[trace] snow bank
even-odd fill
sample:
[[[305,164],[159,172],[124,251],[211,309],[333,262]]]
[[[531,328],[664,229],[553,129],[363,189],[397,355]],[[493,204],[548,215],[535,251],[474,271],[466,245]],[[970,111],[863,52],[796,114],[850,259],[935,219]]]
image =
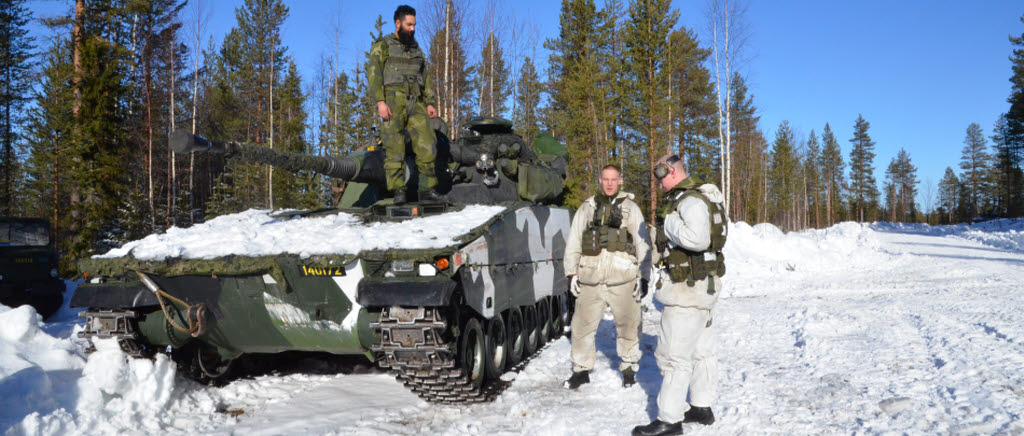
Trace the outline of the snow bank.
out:
[[[934,236],[951,236],[973,241],[992,247],[1020,253],[1024,251],[1024,217],[1014,219],[999,219],[987,221],[971,225],[966,224],[931,226],[926,224],[894,223],[875,223],[870,226],[877,231],[909,233]]]
[[[761,283],[766,276],[797,283],[822,275],[842,270],[861,269],[873,262],[886,261],[892,256],[880,250],[879,236],[867,225],[850,222],[841,223],[826,229],[813,229],[796,232],[784,233],[774,225],[764,223],[751,226],[744,222],[730,223],[727,243],[723,251],[726,259],[727,273],[724,279],[726,286],[725,295],[746,296],[763,294]]]
[[[284,253],[298,254],[304,257],[321,254],[353,254],[364,250],[398,248],[411,249],[438,248],[454,244],[455,238],[483,224],[506,208],[501,206],[471,205],[460,211],[399,222],[364,223],[355,215],[344,213],[321,217],[274,218],[268,210],[254,210],[219,217],[188,228],[171,227],[166,233],[150,235],[143,239],[131,242],[97,257],[110,258],[123,256],[132,253],[137,259],[162,260],[169,258],[209,259],[229,255],[263,256]]]
[[[74,403],[76,394],[66,386],[74,384],[85,361],[78,347],[69,340],[56,338],[44,332],[41,318],[31,306],[21,306],[13,309],[0,305],[0,431],[31,413],[46,414],[69,406]]]

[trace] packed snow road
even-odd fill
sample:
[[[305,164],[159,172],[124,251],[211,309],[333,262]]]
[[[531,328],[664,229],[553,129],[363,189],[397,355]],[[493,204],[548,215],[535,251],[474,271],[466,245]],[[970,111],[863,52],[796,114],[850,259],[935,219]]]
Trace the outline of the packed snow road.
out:
[[[714,426],[684,425],[686,434],[948,434],[1021,434],[1024,424],[1024,220],[946,227],[842,224],[823,230],[784,234],[769,225],[731,227],[726,288],[714,314],[721,378]],[[385,374],[263,376],[217,388],[201,386],[174,376],[169,364],[124,362],[115,350],[100,351],[85,362],[70,339],[72,330],[59,322],[33,334],[22,309],[0,310],[0,407],[0,430],[13,434],[99,433],[103,432],[237,434],[628,434],[632,426],[649,422],[656,414],[655,400],[661,380],[653,356],[660,315],[649,296],[644,316],[641,369],[636,387],[621,389],[615,354],[614,326],[608,313],[598,332],[598,361],[590,384],[571,392],[560,386],[570,371],[568,339],[555,340],[516,375],[509,388],[493,403],[469,406],[438,406],[422,402]]]

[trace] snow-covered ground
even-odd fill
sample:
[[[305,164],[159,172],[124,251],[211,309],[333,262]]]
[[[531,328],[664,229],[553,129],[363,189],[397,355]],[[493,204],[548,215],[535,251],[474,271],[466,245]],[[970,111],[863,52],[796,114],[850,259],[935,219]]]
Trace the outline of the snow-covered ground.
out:
[[[771,225],[733,224],[726,252],[728,269],[725,288],[714,317],[721,370],[720,393],[714,426],[686,425],[686,434],[1024,434],[1024,220],[1002,220],[970,226],[940,226],[843,223],[827,229],[784,234]],[[468,406],[436,406],[421,401],[384,373],[341,375],[289,374],[236,381],[222,388],[202,386],[181,378],[166,361],[129,361],[111,344],[103,344],[87,359],[75,337],[77,317],[65,308],[51,322],[41,323],[31,308],[0,308],[0,433],[17,434],[382,434],[584,434],[621,435],[654,417],[660,378],[653,356],[660,315],[655,304],[647,301],[641,346],[644,353],[637,385],[627,390],[620,387],[612,319],[607,315],[598,332],[598,361],[591,383],[574,392],[560,387],[570,370],[568,339],[555,340],[517,374],[510,387],[493,403]]]

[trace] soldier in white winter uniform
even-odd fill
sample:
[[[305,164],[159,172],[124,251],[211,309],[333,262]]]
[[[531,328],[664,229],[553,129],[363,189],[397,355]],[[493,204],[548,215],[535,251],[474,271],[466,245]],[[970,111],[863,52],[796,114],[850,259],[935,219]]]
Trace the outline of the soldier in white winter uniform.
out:
[[[664,305],[656,357],[663,379],[657,400],[658,418],[649,424],[635,427],[632,434],[645,436],[682,434],[681,424],[693,422],[709,425],[715,421],[711,408],[717,397],[717,364],[714,347],[714,333],[712,311],[722,288],[720,277],[725,274],[724,261],[721,251],[726,239],[727,220],[723,205],[724,196],[716,186],[702,183],[695,177],[688,177],[683,163],[677,155],[661,157],[653,170],[667,194],[658,213],[661,224],[656,233],[656,264],[660,264],[657,277],[655,298]]]
[[[565,272],[570,276],[570,291],[577,297],[571,327],[573,374],[565,386],[574,389],[589,381],[589,371],[593,369],[595,361],[595,334],[606,307],[610,307],[615,320],[617,335],[617,352],[621,360],[620,369],[623,375],[623,386],[633,386],[641,353],[639,347],[639,330],[641,319],[639,300],[647,291],[647,277],[640,277],[650,269],[650,242],[641,210],[632,199],[634,195],[618,191],[622,183],[621,171],[617,166],[609,165],[601,170],[601,193],[587,199],[575,213],[567,241],[564,259]]]

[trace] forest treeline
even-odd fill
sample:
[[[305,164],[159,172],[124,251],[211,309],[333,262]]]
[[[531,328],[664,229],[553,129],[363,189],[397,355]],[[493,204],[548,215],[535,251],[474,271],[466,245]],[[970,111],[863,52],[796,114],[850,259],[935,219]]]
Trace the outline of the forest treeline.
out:
[[[424,48],[441,115],[455,133],[473,116],[505,116],[528,141],[544,129],[567,145],[571,156],[565,203],[572,208],[596,191],[596,171],[609,162],[624,168],[625,190],[636,194],[645,213],[652,214],[659,200],[650,168],[660,155],[674,151],[685,158],[691,174],[719,185],[727,194],[730,219],[750,223],[770,222],[785,230],[825,227],[844,220],[945,223],[1024,215],[1024,34],[1009,37],[1013,47],[1007,110],[987,131],[977,122],[965,127],[962,156],[937,184],[921,183],[909,152],[901,149],[884,168],[877,165],[869,119],[835,120],[855,126],[852,138],[837,138],[828,122],[803,136],[784,120],[768,138],[760,125],[755,94],[739,71],[745,52],[744,8],[739,0],[710,0],[707,5],[708,37],[682,25],[670,0],[607,0],[601,8],[592,0],[561,0],[557,37],[541,41],[537,30],[494,1],[426,0],[419,5],[417,39]],[[0,4],[0,76],[5,84],[0,95],[0,216],[33,216],[51,218],[68,273],[74,260],[173,226],[185,227],[220,215],[252,208],[315,208],[331,205],[342,186],[315,174],[287,172],[203,154],[176,156],[168,149],[169,132],[182,127],[208,137],[319,155],[343,155],[374,142],[376,120],[365,74],[366,52],[349,59],[339,56],[342,32],[359,35],[368,53],[371,42],[394,29],[387,10],[373,23],[336,23],[316,71],[301,71],[287,47],[302,41],[282,41],[282,27],[290,12],[282,0],[247,0],[235,10],[234,25],[221,41],[209,37],[205,0],[67,0],[67,14],[43,19],[50,32],[46,38],[34,38],[27,29],[33,18],[24,0],[11,0]],[[842,142],[849,143],[850,154],[841,153]],[[540,45],[550,54],[537,57]]]

